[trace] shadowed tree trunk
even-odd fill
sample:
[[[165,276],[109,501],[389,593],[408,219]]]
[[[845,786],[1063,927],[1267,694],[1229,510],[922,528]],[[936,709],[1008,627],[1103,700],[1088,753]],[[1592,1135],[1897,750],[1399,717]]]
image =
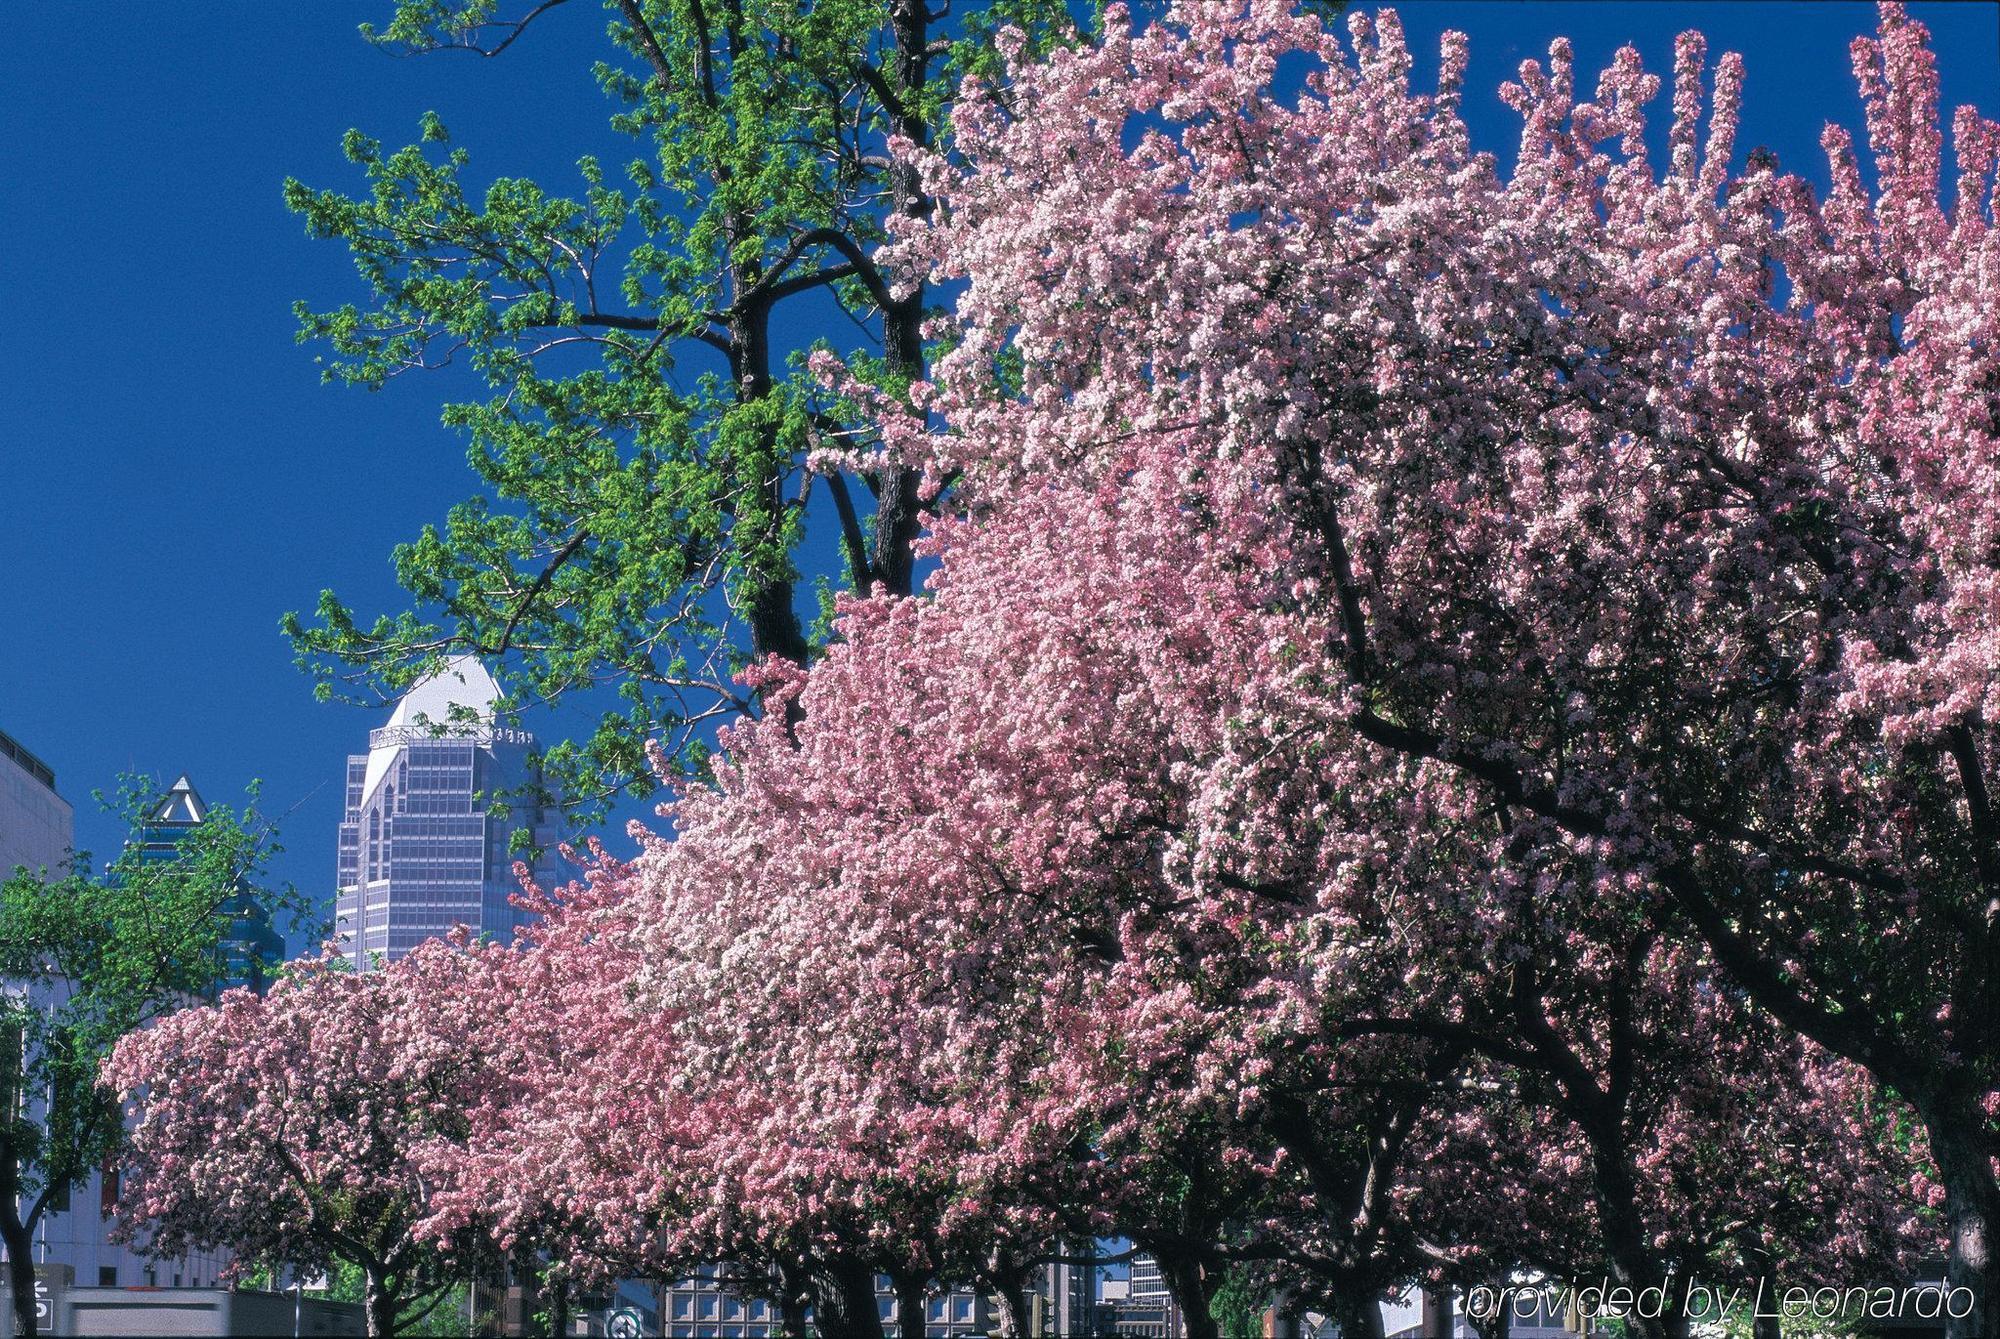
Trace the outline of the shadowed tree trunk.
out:
[[[898,1334],[904,1339],[922,1339],[927,1331],[927,1299],[929,1280],[925,1275],[899,1274],[891,1277],[896,1300]]]
[[[884,1330],[876,1298],[873,1271],[854,1260],[836,1259],[822,1264],[815,1271],[815,1314],[818,1332],[822,1339],[884,1339]]]
[[[397,1298],[394,1281],[381,1266],[372,1264],[364,1266],[365,1291],[364,1304],[368,1339],[389,1339],[396,1334]]]
[[[1336,1316],[1341,1328],[1342,1339],[1383,1339],[1384,1331],[1381,1309],[1376,1300],[1370,1297],[1342,1297],[1336,1307]]]
[[[1183,1325],[1187,1339],[1220,1339],[1218,1325],[1210,1309],[1212,1288],[1204,1270],[1198,1260],[1182,1252],[1155,1252],[1166,1282],[1181,1310]]]

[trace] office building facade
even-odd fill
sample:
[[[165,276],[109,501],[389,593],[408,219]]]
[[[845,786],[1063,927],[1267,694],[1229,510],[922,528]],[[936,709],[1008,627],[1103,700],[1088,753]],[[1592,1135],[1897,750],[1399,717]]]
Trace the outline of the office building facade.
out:
[[[1045,1265],[1040,1272],[1037,1290],[1044,1301],[1046,1322],[1043,1328],[1046,1334],[1073,1339],[1097,1335],[1099,1331],[1098,1291],[1101,1267],[1093,1261],[1094,1242],[1064,1243],[1063,1250],[1070,1258]]]
[[[1115,1333],[1130,1339],[1173,1339],[1185,1333],[1178,1307],[1168,1286],[1158,1260],[1149,1254],[1140,1253],[1131,1262],[1127,1295],[1116,1311]]]
[[[706,1266],[660,1290],[655,1307],[634,1306],[650,1333],[659,1333],[667,1339],[782,1339],[786,1334],[780,1309],[763,1297],[751,1295],[727,1266]],[[886,1334],[911,1339],[972,1339],[998,1332],[999,1310],[993,1299],[973,1288],[959,1287],[929,1295],[921,1326],[905,1326],[888,1276],[875,1277],[876,1304]]]
[[[543,854],[532,862],[536,880],[546,883],[552,872],[545,810],[523,792],[537,785],[533,736],[497,720],[498,684],[474,657],[461,657],[407,692],[383,727],[370,731],[368,751],[348,759],[344,812],[337,839],[336,940],[358,967],[398,959],[423,941],[463,925],[475,933],[509,941],[524,916],[510,901],[519,890],[513,835],[523,831]]]
[[[56,874],[68,863],[73,843],[73,807],[56,792],[54,770],[12,737],[0,731],[0,879],[10,876],[17,867]]]

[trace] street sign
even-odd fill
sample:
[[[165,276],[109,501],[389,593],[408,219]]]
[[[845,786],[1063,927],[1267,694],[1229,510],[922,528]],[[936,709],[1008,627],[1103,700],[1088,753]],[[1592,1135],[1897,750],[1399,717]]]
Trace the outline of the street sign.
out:
[[[611,1313],[607,1320],[607,1332],[611,1339],[641,1339],[643,1331],[641,1313],[631,1308],[622,1308]]]
[[[66,1333],[65,1299],[73,1277],[73,1270],[68,1264],[42,1264],[34,1267],[35,1334],[52,1335]],[[0,1276],[0,1332],[11,1333],[13,1299],[4,1278]]]

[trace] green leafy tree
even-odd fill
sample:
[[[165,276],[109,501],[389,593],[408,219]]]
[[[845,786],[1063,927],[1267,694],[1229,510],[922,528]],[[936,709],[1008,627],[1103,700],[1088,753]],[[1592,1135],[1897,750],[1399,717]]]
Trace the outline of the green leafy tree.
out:
[[[425,1339],[448,1339],[471,1332],[497,1332],[501,1320],[497,1310],[489,1307],[474,1315],[475,1292],[468,1283],[456,1283],[435,1295],[420,1316],[405,1320],[400,1333]],[[318,1295],[328,1300],[362,1306],[367,1300],[366,1280],[360,1266],[344,1261],[335,1261],[330,1266],[325,1279],[325,1290]],[[267,1271],[267,1277],[275,1277],[275,1271]]]
[[[193,998],[212,996],[227,979],[225,904],[256,880],[278,848],[272,830],[251,811],[215,806],[201,825],[188,829],[170,855],[128,844],[104,878],[93,878],[83,853],[64,871],[17,869],[0,884],[0,1244],[5,1244],[17,1332],[33,1333],[34,1287],[31,1242],[39,1223],[121,1147],[124,1131],[118,1104],[98,1083],[100,1063],[120,1037]],[[153,792],[130,777],[110,806],[140,830]]]
[[[1240,1264],[1231,1267],[1210,1298],[1210,1312],[1222,1339],[1256,1339],[1261,1333],[1262,1297],[1247,1269]]]
[[[651,788],[643,746],[657,738],[681,767],[701,764],[705,723],[757,706],[732,677],[752,657],[812,658],[814,632],[799,615],[801,587],[813,578],[908,592],[920,513],[936,502],[905,469],[809,474],[804,461],[816,446],[856,443],[860,429],[812,387],[796,355],[814,343],[836,348],[879,385],[902,386],[924,375],[926,289],[894,287],[871,257],[893,218],[929,210],[917,173],[890,153],[892,140],[935,146],[947,134],[952,92],[965,74],[996,74],[995,31],[1012,24],[1044,46],[1075,32],[1063,0],[995,0],[958,16],[920,0],[610,0],[606,46],[594,72],[636,154],[620,171],[584,156],[571,191],[506,176],[480,190],[440,119],[426,116],[417,143],[394,151],[356,130],[344,147],[368,184],[358,196],[288,182],[284,194],[311,234],[347,245],[368,293],[363,304],[298,307],[302,338],[328,347],[327,377],[372,389],[408,372],[454,364],[477,377],[485,397],[450,406],[444,420],[467,439],[479,490],[393,554],[408,607],[367,621],[327,591],[313,616],[287,615],[283,625],[321,690],[393,695],[459,653],[505,664],[516,710],[595,690],[616,695],[587,739],[550,750],[548,787],[591,816],[620,794]],[[587,20],[585,0],[403,0],[369,40],[405,54],[453,50],[519,56],[542,24]],[[840,572],[806,572],[800,548],[818,508],[840,540]]]

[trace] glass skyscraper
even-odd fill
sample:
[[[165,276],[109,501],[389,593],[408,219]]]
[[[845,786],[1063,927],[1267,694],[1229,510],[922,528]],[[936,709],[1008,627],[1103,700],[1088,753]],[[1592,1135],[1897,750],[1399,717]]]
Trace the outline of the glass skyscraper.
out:
[[[517,831],[528,831],[532,845],[544,853],[533,866],[537,880],[546,883],[551,873],[547,816],[524,791],[536,781],[532,734],[496,722],[498,686],[477,658],[458,658],[407,692],[383,727],[370,732],[368,753],[350,756],[337,859],[336,937],[358,968],[399,958],[421,942],[461,926],[506,942],[525,917],[509,900],[519,889],[511,840]]]
[[[245,884],[217,907],[217,914],[225,923],[219,948],[225,959],[225,985],[245,985],[262,993],[285,954],[285,940],[273,925],[270,911],[256,892]],[[181,841],[207,819],[207,805],[184,774],[152,805],[133,840],[143,861],[163,861],[175,858]]]

